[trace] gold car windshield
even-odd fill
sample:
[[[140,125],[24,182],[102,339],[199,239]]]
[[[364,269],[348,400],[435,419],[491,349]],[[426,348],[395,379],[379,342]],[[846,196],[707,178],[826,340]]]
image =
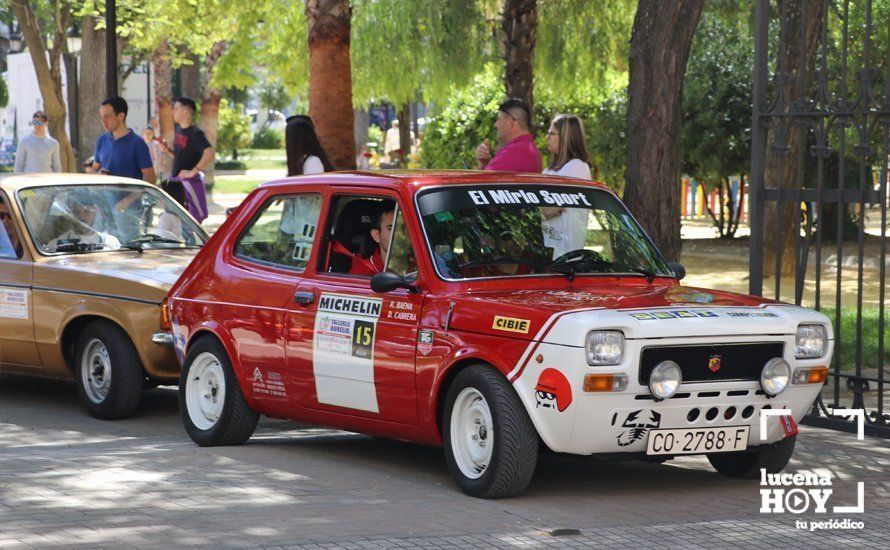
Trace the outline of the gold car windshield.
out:
[[[33,187],[18,190],[17,199],[28,231],[37,249],[44,254],[84,253],[124,249],[143,250],[153,248],[183,248],[200,247],[207,239],[206,234],[176,203],[158,189],[140,186],[96,184]]]

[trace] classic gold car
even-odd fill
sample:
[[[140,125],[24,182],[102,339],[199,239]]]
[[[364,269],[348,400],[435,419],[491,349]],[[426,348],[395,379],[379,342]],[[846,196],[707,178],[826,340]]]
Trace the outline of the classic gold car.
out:
[[[207,239],[206,233],[180,205],[157,187],[138,180],[110,176],[78,174],[28,174],[0,178],[0,372],[73,379],[82,402],[93,416],[105,419],[123,418],[136,410],[144,387],[177,382],[180,371],[163,305],[167,291]]]

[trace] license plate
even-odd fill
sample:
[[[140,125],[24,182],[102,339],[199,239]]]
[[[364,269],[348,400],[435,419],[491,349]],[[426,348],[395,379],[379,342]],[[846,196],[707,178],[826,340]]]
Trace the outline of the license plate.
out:
[[[650,430],[647,447],[647,455],[672,455],[706,453],[742,451],[746,449],[750,426],[735,426],[733,427],[721,427],[690,429],[662,429]]]

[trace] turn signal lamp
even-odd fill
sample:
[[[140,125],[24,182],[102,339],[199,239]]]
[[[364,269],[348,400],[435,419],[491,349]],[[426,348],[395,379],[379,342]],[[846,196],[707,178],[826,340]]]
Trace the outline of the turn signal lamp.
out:
[[[167,298],[164,298],[161,304],[160,309],[160,329],[168,331],[172,330],[172,324],[170,318],[169,306]]]
[[[816,367],[796,368],[794,373],[793,380],[793,384],[797,385],[802,384],[824,384],[827,379],[828,368],[824,366]]]
[[[626,374],[620,373],[614,374],[588,374],[585,376],[583,388],[585,392],[619,392],[625,390],[628,384],[628,378]]]

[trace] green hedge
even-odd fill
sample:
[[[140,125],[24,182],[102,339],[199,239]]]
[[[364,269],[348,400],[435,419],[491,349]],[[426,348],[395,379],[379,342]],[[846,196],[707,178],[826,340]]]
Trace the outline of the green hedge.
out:
[[[252,139],[251,148],[256,149],[280,149],[284,147],[284,137],[283,132],[268,129],[255,133]]]
[[[424,132],[421,161],[424,168],[438,168],[455,169],[476,167],[475,149],[485,138],[496,144],[495,122],[498,106],[505,98],[499,66],[491,64],[466,88],[455,90],[443,105],[435,111]],[[549,123],[556,114],[567,113],[578,115],[584,123],[594,177],[617,189],[623,187],[626,158],[625,147],[626,139],[625,124],[626,103],[623,92],[599,103],[590,98],[568,101],[547,90],[536,90],[534,121],[536,141],[546,166],[550,158],[545,139]]]

